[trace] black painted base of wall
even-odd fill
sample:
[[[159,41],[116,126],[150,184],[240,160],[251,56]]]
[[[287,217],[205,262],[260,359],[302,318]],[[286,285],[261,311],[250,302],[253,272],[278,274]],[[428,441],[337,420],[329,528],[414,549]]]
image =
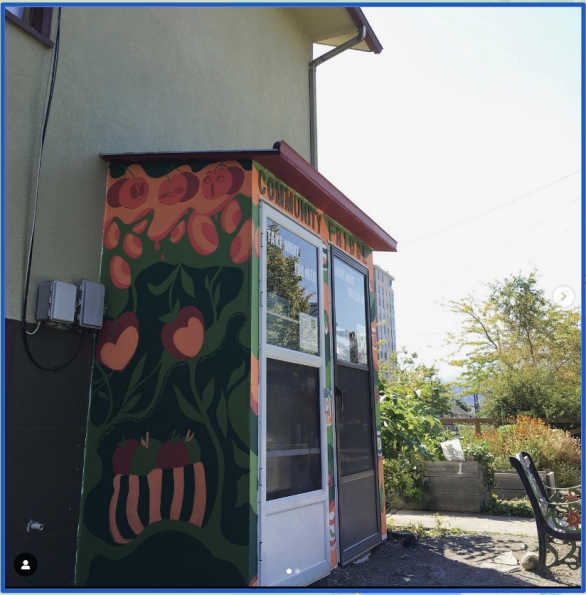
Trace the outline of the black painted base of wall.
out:
[[[41,371],[31,363],[24,350],[20,321],[5,319],[5,414],[4,421],[5,443],[5,587],[73,587],[82,477],[94,335],[85,334],[81,337],[82,343],[78,356],[72,364],[57,373]],[[42,365],[49,367],[58,365],[68,360],[75,351],[80,340],[80,334],[72,331],[41,327],[37,333],[29,337],[30,350]],[[30,577],[22,577],[14,571],[14,560],[19,553],[32,553],[38,561],[38,570]],[[32,520],[45,524],[42,532],[29,533],[26,526]],[[34,325],[29,325],[29,330],[34,330]]]

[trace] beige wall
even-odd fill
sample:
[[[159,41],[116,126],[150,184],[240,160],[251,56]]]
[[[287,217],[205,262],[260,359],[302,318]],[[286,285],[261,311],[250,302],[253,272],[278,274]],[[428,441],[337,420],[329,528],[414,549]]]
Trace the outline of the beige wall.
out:
[[[32,321],[38,282],[51,279],[73,282],[83,278],[98,281],[107,166],[99,157],[100,152],[120,152],[270,148],[276,140],[284,139],[309,160],[308,65],[312,55],[312,43],[288,10],[275,7],[220,8],[170,7],[64,7],[62,14],[60,61],[43,160],[28,316]],[[5,97],[6,147],[5,210],[6,318],[20,318],[27,238],[29,234],[43,104],[51,51],[8,21],[5,25]]]

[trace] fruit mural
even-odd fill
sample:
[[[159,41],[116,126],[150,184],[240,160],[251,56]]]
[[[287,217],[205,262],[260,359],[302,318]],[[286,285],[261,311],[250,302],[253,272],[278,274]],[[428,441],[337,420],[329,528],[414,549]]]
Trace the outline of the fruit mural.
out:
[[[241,587],[258,585],[258,446],[260,197],[287,210],[322,237],[322,273],[325,295],[329,295],[329,241],[335,244],[369,268],[372,276],[372,253],[366,245],[280,182],[271,186],[270,174],[255,162],[153,161],[138,163],[112,163],[109,167],[103,235],[101,281],[106,287],[106,316],[96,342],[87,435],[75,584],[82,587]],[[336,510],[332,397],[325,395],[328,454],[329,534],[331,567],[337,564]],[[324,303],[326,387],[331,392],[330,313],[328,299]],[[371,285],[371,313],[374,330],[375,302]],[[385,504],[380,469],[381,507]],[[378,381],[375,362],[375,385],[378,398]],[[381,428],[377,402],[377,432]],[[267,196],[262,195],[263,174]]]
[[[85,462],[76,577],[77,586],[97,587],[184,586],[247,586],[257,579],[256,537],[257,514],[258,312],[251,307],[253,276],[258,276],[258,253],[253,247],[258,226],[258,206],[251,198],[251,162],[197,162],[110,164],[104,224],[101,282],[106,286],[106,317],[96,342]]]

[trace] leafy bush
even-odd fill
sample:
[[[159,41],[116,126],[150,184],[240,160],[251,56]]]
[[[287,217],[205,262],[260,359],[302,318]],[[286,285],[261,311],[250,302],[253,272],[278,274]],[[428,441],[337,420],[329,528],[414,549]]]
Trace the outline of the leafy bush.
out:
[[[532,507],[527,499],[517,500],[503,500],[496,496],[496,494],[491,494],[489,499],[483,504],[482,511],[490,515],[523,517],[534,518]]]
[[[532,457],[538,469],[550,469],[554,472],[557,487],[566,487],[576,485],[581,482],[581,454],[580,441],[574,438],[566,431],[551,428],[541,420],[522,416],[518,416],[513,424],[502,426],[497,428],[491,427],[482,432],[482,440],[488,447],[489,451],[494,457],[494,462],[497,469],[510,469],[509,457],[523,450],[528,452]]]
[[[437,446],[441,441],[451,438],[451,433],[446,431],[435,415],[434,410],[406,394],[400,395],[381,395],[381,428],[384,462],[385,491],[388,501],[397,497],[418,502],[419,505],[424,505],[431,499],[425,488],[425,473],[423,461],[436,459]]]

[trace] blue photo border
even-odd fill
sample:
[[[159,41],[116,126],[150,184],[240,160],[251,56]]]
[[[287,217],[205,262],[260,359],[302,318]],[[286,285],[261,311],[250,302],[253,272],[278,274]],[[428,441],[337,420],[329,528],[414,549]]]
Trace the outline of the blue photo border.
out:
[[[269,2],[167,2],[71,2],[63,6],[194,6],[198,7],[213,6],[227,6],[250,7],[275,6],[282,7],[291,6],[308,7],[313,6],[417,8],[468,7],[504,8],[561,7],[579,9],[581,13],[581,141],[582,157],[581,186],[582,278],[581,296],[582,318],[582,354],[586,353],[586,342],[584,334],[584,312],[586,303],[586,173],[584,169],[585,145],[586,98],[585,75],[586,45],[585,41],[586,25],[586,2],[553,2],[535,3],[510,2],[503,3],[489,2],[400,2],[392,3],[380,2],[349,3],[333,2]],[[78,592],[83,593],[251,593],[257,592],[330,593],[332,589],[283,588],[279,589],[261,588],[223,589],[124,589],[118,588],[106,589],[84,588],[5,588],[5,561],[4,556],[5,526],[2,521],[1,561],[1,593],[31,592],[46,593]],[[2,360],[1,364],[2,384],[0,409],[2,418],[2,463],[1,514],[3,520],[5,513],[5,434],[4,430],[5,408],[5,338],[2,330],[1,347]],[[432,589],[413,588],[407,589],[360,588],[360,592],[385,593],[494,593],[497,588],[477,589],[456,589],[452,588]],[[508,593],[585,593],[585,553],[582,549],[581,588],[569,589],[537,588],[511,589],[505,588],[500,591]],[[1,144],[2,178],[5,179],[5,53],[3,50],[1,70],[2,137]],[[3,13],[6,6],[24,6],[41,7],[55,5],[47,2],[1,2]],[[2,287],[1,306],[3,318],[5,317],[5,250],[0,265],[2,275]],[[2,210],[0,230],[5,238],[5,188],[2,182],[1,199]],[[350,593],[356,589],[338,588],[335,592]],[[582,396],[586,387],[586,377],[582,372]],[[2,39],[5,40],[5,18],[2,22]],[[584,465],[582,465],[582,485],[586,475]],[[581,424],[583,433],[586,426],[583,417]],[[584,455],[584,446],[582,442],[582,455]]]

